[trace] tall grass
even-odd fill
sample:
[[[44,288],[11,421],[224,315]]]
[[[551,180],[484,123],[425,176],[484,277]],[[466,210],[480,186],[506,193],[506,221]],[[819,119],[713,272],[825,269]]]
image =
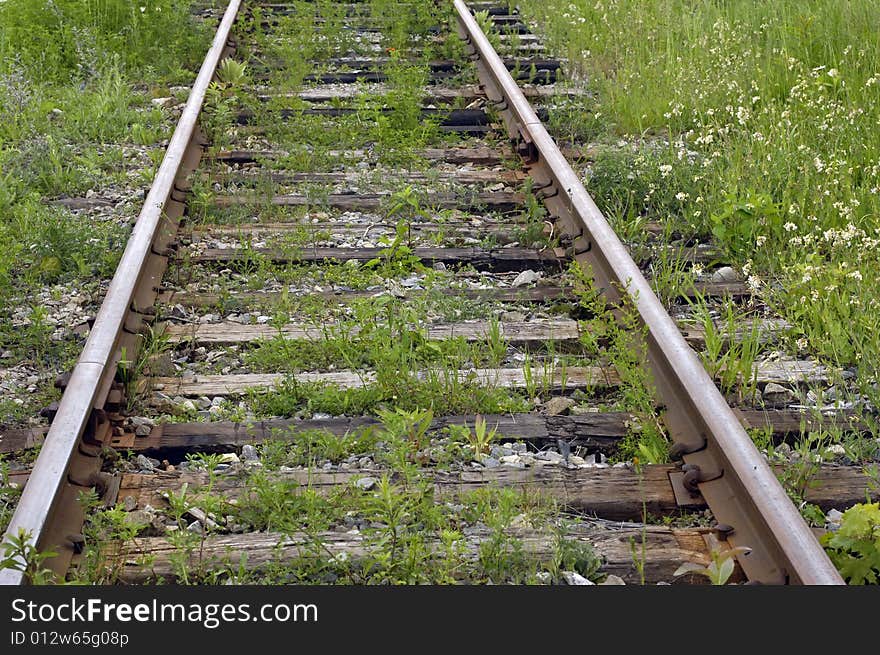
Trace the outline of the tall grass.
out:
[[[110,277],[128,232],[115,221],[76,216],[47,202],[61,196],[83,196],[90,190],[102,196],[111,184],[131,186],[131,158],[133,146],[157,146],[166,135],[170,117],[150,102],[151,97],[169,94],[168,84],[188,83],[210,40],[210,25],[192,20],[190,0],[6,0],[0,3],[0,351],[8,351],[3,367],[23,364],[38,368],[67,367],[66,359],[76,352],[74,335],[59,338],[38,319],[22,328],[21,308],[39,307],[40,291],[61,294]],[[36,411],[30,405],[46,399],[43,388],[18,406],[0,396],[0,426],[11,423],[10,413],[23,418]]]
[[[596,111],[606,123],[608,141],[624,136],[632,141],[652,144],[629,155],[614,178],[638,189],[624,206],[628,211],[716,241],[742,267],[751,284],[794,325],[791,347],[817,354],[838,365],[857,368],[862,388],[875,399],[880,347],[880,111],[880,47],[875,28],[880,22],[880,3],[876,0],[701,0],[521,0],[520,9],[543,24],[553,50],[571,58],[571,65],[597,93]],[[591,187],[601,204],[607,195],[620,209],[620,189],[613,191],[598,180]]]
[[[149,68],[158,71],[173,70],[179,67],[181,58],[184,65],[192,65],[198,53],[193,47],[201,37],[199,30],[194,29],[190,14],[191,2],[171,0],[7,0],[0,4],[0,74],[8,73],[12,65],[24,67],[31,79],[36,83],[69,81],[71,77],[86,78],[97,73],[101,63],[114,56],[119,57],[128,71],[139,72]]]

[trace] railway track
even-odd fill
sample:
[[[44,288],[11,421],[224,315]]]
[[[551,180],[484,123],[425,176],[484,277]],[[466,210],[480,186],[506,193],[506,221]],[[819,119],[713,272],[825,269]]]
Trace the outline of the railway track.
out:
[[[678,566],[736,548],[737,579],[769,584],[839,584],[842,580],[744,428],[763,428],[777,438],[803,430],[799,412],[730,405],[695,354],[716,334],[676,322],[656,294],[651,262],[671,255],[690,262],[718,261],[710,245],[671,246],[658,225],[650,248],[629,249],[610,227],[565,158],[590,157],[589,147],[557,146],[541,122],[547,104],[580,93],[557,82],[565,63],[548,57],[516,12],[482,3],[405,4],[380,2],[271,4],[230,1],[78,363],[68,378],[48,431],[21,431],[3,438],[4,451],[43,442],[34,466],[15,474],[26,486],[5,537],[25,533],[57,576],[84,575],[96,582],[346,582],[561,581],[613,574],[628,582],[670,582]],[[864,499],[864,479],[855,473],[822,470],[808,500],[824,508]],[[811,362],[777,362],[755,367],[751,385],[794,383],[826,374]],[[743,285],[721,279],[679,289],[675,298],[747,295]],[[0,570],[3,584],[26,583],[28,571]],[[779,324],[756,318],[750,329],[771,335]]]

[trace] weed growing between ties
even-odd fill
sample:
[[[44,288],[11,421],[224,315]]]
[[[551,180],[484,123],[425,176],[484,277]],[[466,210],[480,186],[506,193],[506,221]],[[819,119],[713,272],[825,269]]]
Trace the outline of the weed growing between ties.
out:
[[[10,467],[4,456],[0,454],[0,531],[5,531],[8,526],[18,499],[21,493],[21,488],[10,480]]]
[[[166,495],[160,508],[126,513],[121,506],[89,514],[84,555],[72,580],[85,583],[126,581],[120,552],[139,549],[138,541],[154,535],[163,536],[175,547],[165,563],[149,557],[141,562],[155,582],[262,584],[302,583],[311,584],[526,583],[560,581],[563,571],[575,571],[591,579],[600,579],[601,560],[587,543],[567,535],[576,522],[562,514],[562,508],[542,496],[510,489],[492,488],[438,498],[430,472],[423,466],[451,457],[474,457],[489,439],[479,424],[474,427],[479,439],[451,430],[447,437],[429,439],[426,432],[434,414],[426,410],[382,411],[380,424],[341,437],[313,430],[285,440],[284,435],[260,445],[260,459],[231,474],[220,470],[221,455],[189,456],[190,483]],[[321,486],[321,461],[337,461],[351,454],[375,457],[376,470],[332,487]],[[265,537],[268,555],[256,561],[212,547],[212,541],[218,536],[257,531]],[[350,535],[357,535],[357,549],[347,548]],[[95,499],[83,499],[92,508]]]
[[[621,292],[622,301],[619,306],[612,306],[602,292],[593,286],[590,272],[573,263],[568,271],[575,281],[575,289],[581,306],[589,318],[582,322],[581,339],[588,354],[602,357],[617,373],[621,381],[619,388],[619,409],[633,413],[636,419],[629,428],[629,433],[620,446],[620,457],[626,459],[635,457],[646,463],[663,463],[667,461],[669,443],[657,412],[657,404],[652,378],[644,360],[642,340],[645,331],[634,308],[626,302],[626,292]]]
[[[841,573],[848,584],[877,584],[880,580],[880,503],[861,503],[851,507],[844,512],[839,528],[835,531],[826,533],[821,539],[829,556]]]

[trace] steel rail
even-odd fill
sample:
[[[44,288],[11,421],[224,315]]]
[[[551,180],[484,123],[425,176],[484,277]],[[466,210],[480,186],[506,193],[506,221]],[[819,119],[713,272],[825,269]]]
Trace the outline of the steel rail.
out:
[[[658,393],[665,406],[664,421],[685,464],[684,485],[692,494],[699,490],[719,523],[719,532],[730,544],[752,549],[737,558],[750,581],[767,584],[843,584],[843,580],[717,388],[640,271],[536,115],[463,0],[454,0],[460,35],[468,43],[487,97],[500,111],[512,139],[517,140],[536,187],[569,241],[565,252],[591,271],[595,282],[615,302],[624,299],[636,309],[647,333],[643,344]]]
[[[183,212],[183,198],[177,195],[185,186],[185,177],[197,166],[203,143],[197,124],[207,90],[221,60],[232,48],[230,37],[242,0],[230,0],[192,88],[187,102],[127,244],[83,350],[71,375],[46,438],[4,537],[4,542],[24,532],[31,544],[43,551],[51,549],[57,554],[45,563],[58,573],[63,573],[81,540],[82,514],[76,499],[78,492],[100,484],[100,452],[110,424],[103,409],[111,392],[119,363],[136,348],[143,317],[152,305],[167,259],[163,251],[169,241],[168,228]],[[15,585],[28,583],[26,574],[21,570],[5,569],[0,572],[0,584]]]

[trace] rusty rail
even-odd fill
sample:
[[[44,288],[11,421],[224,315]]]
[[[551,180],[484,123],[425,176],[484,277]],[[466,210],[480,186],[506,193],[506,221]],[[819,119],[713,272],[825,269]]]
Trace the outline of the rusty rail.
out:
[[[751,548],[750,554],[737,557],[749,580],[762,583],[844,584],[841,578],[694,353],[640,271],[536,115],[463,0],[454,0],[460,34],[468,45],[486,95],[502,115],[510,137],[517,142],[536,186],[569,245],[565,252],[583,265],[588,265],[598,286],[615,302],[625,298],[635,307],[647,333],[644,346],[659,395],[665,406],[664,421],[684,462],[683,488],[701,492],[719,523],[720,531],[731,545]]]
[[[751,553],[738,559],[750,580],[765,583],[843,584],[840,577],[689,346],[543,126],[462,0],[453,0],[461,34],[471,48],[486,95],[502,114],[510,136],[518,143],[538,192],[555,218],[567,245],[564,253],[590,268],[597,283],[614,302],[628,300],[636,309],[646,329],[645,350],[665,409],[664,420],[686,464],[677,484],[685,492],[701,492],[721,525],[724,538],[733,545],[750,547]],[[74,369],[41,452],[3,540],[23,531],[38,549],[58,552],[47,562],[52,569],[63,573],[81,542],[83,515],[77,500],[78,492],[111,483],[100,474],[101,450],[112,430],[105,408],[123,398],[118,386],[118,368],[137,351],[140,335],[154,303],[167,262],[167,251],[184,208],[186,178],[197,166],[204,143],[196,123],[209,85],[222,58],[235,46],[229,37],[242,0],[230,1],[121,260],[80,359]],[[27,583],[24,572],[8,569],[0,571],[0,584]]]
[[[187,176],[197,167],[204,141],[196,124],[207,90],[221,60],[235,47],[230,35],[242,0],[230,0],[136,223],[82,353],[70,377],[44,444],[4,537],[4,542],[23,531],[40,551],[52,550],[58,554],[45,562],[54,572],[63,573],[82,541],[80,535],[84,517],[78,499],[79,492],[108,484],[108,480],[100,474],[102,446],[110,435],[111,427],[104,409],[114,393],[120,398],[120,389],[114,389],[117,367],[137,351],[140,332],[154,302],[167,262],[166,250],[176,230],[176,224],[183,212]],[[0,584],[13,585],[27,582],[25,574],[18,570],[0,570]]]

